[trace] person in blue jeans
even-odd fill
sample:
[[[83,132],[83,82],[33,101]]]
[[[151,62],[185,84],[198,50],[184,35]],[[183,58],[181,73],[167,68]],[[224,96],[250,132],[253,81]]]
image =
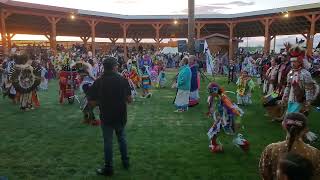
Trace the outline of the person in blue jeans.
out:
[[[104,67],[104,73],[101,77],[96,80],[89,90],[88,97],[89,103],[91,107],[99,106],[100,112],[101,125],[104,142],[104,151],[105,163],[104,167],[97,169],[96,171],[98,175],[111,176],[114,174],[113,167],[113,152],[112,147],[113,131],[116,134],[120,148],[122,163],[124,168],[128,170],[129,168],[129,160],[127,146],[127,142],[125,132],[125,127],[127,120],[127,104],[132,102],[131,89],[128,81],[119,74],[118,73],[118,64],[116,59],[112,57],[107,57],[103,63]]]

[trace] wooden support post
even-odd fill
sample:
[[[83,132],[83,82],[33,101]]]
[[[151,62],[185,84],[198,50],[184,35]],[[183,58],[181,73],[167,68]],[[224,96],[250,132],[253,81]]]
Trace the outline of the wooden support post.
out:
[[[195,0],[188,0],[188,24],[187,22],[188,28],[188,51],[190,55],[195,55]]]
[[[6,23],[5,21],[8,16],[12,14],[2,9],[1,12],[1,33],[2,41],[3,53],[4,55],[8,55],[7,41],[6,32]]]
[[[265,28],[265,33],[264,38],[265,36],[264,47],[264,52],[267,56],[270,52],[270,46],[271,42],[270,31],[270,27],[274,20],[269,18],[266,18],[262,20],[261,21]]]
[[[12,44],[12,38],[17,34],[13,33],[14,34],[7,33],[6,35],[8,47],[9,50],[11,50]]]
[[[57,46],[56,43],[56,34],[57,36],[56,30],[56,26],[58,22],[59,22],[61,18],[59,17],[52,17],[46,16],[46,18],[51,25],[51,29],[50,42],[51,50],[52,50],[54,55],[56,55]]]
[[[157,50],[159,50],[160,46],[160,41],[161,43],[160,38],[160,30],[163,26],[163,24],[152,24],[152,25],[156,31],[156,35],[155,39],[157,47]]]
[[[91,29],[91,40],[92,54],[94,58],[96,53],[95,38],[96,34],[95,29],[96,25],[100,22],[99,21],[93,20],[88,20],[87,22],[89,25]]]
[[[225,24],[229,27],[229,60],[233,60],[234,51],[233,46],[234,34],[234,30],[235,24],[233,23],[229,23]]]
[[[316,14],[312,14],[311,16],[309,15],[305,16],[306,18],[310,23],[310,29],[308,34],[307,43],[307,55],[311,56],[313,52],[313,45],[314,41],[315,29],[316,22],[320,17],[320,16],[316,16]]]
[[[203,23],[196,23],[197,37],[197,39],[200,39],[201,35],[201,29],[206,25]]]
[[[124,24],[120,24],[121,28],[122,26],[123,32],[123,37],[124,51],[124,59],[126,63],[128,59],[127,53],[128,55],[127,50],[127,44],[126,40],[127,36],[127,31],[130,25],[131,24],[126,24],[126,23]]]
[[[276,35],[274,35],[273,38],[273,48],[275,54],[276,51]]]
[[[310,33],[308,33],[307,36],[306,41],[307,39],[307,44],[306,42],[307,46],[308,46],[310,39]]]

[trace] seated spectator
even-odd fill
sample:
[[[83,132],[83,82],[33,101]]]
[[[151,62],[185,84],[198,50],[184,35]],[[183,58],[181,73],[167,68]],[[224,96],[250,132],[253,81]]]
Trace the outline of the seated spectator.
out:
[[[314,168],[314,173],[312,179],[316,180],[320,179],[320,151],[317,149],[309,145],[304,143],[303,139],[304,139],[305,135],[308,131],[307,124],[307,117],[300,113],[289,113],[284,119],[282,124],[287,133],[287,137],[285,141],[280,142],[271,144],[266,147],[261,156],[259,166],[260,172],[262,179],[267,180],[277,180],[277,172],[279,165],[280,160],[285,154],[289,153],[293,153],[301,156],[306,159],[310,160]]]

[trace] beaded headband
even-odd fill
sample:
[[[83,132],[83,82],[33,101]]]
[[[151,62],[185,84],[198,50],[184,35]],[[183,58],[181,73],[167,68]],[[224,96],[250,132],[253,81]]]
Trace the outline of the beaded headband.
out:
[[[298,127],[302,127],[303,126],[303,122],[295,120],[290,119],[286,119],[285,122],[285,127],[287,127],[291,125],[298,126]]]

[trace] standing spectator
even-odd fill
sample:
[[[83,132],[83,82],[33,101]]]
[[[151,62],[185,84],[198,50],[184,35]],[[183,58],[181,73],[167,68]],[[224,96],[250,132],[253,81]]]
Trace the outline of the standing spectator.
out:
[[[127,80],[117,73],[118,71],[118,64],[116,59],[112,57],[108,57],[104,62],[104,74],[98,79],[95,82],[89,90],[88,96],[89,104],[93,107],[97,104],[100,110],[100,118],[102,122],[102,130],[104,142],[104,149],[105,165],[101,169],[97,169],[97,174],[107,176],[113,176],[113,155],[112,146],[113,132],[114,130],[117,136],[121,154],[122,164],[125,169],[129,169],[129,160],[127,152],[127,145],[125,133],[125,127],[127,120],[127,103],[131,103],[132,101],[130,86]]]
[[[271,60],[271,67],[267,70],[264,83],[263,92],[266,94],[270,94],[274,92],[277,85],[279,66],[278,67],[279,62],[273,57]]]
[[[280,55],[280,58],[282,61],[280,65],[279,66],[279,70],[277,80],[278,80],[277,85],[277,92],[282,96],[284,92],[284,90],[287,84],[287,76],[291,69],[291,67],[290,63],[289,58],[286,53],[283,53],[281,57]]]
[[[175,112],[183,112],[188,110],[189,101],[191,84],[191,71],[189,66],[188,65],[188,59],[189,58],[185,57],[181,60],[180,65],[180,67],[178,76],[177,81],[177,92],[176,97],[174,103],[177,109]]]
[[[263,180],[274,180],[278,179],[277,176],[277,172],[279,165],[280,160],[284,155],[288,153],[292,153],[297,154],[311,161],[315,169],[313,179],[316,180],[320,179],[320,151],[317,149],[309,145],[304,143],[303,139],[305,136],[307,131],[307,117],[300,113],[289,113],[284,119],[282,124],[284,128],[287,132],[287,137],[285,141],[280,142],[271,144],[266,147],[261,156],[259,165],[260,171],[261,177],[262,175]]]
[[[236,71],[235,62],[232,60],[231,59],[229,63],[228,74],[228,85],[230,82],[234,83],[236,78]]]
[[[199,104],[200,95],[199,97],[200,80],[199,67],[199,66],[196,61],[196,57],[193,55],[192,54],[189,58],[189,65],[191,72],[191,85],[190,94],[189,107],[193,107]]]

